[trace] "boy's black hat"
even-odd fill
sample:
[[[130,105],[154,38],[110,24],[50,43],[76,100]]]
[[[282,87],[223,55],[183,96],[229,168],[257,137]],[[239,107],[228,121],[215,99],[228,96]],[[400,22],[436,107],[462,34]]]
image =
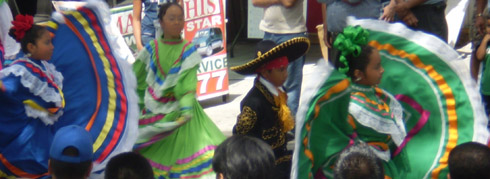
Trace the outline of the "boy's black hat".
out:
[[[287,56],[289,62],[293,61],[304,55],[308,50],[310,46],[310,42],[308,38],[302,37],[296,37],[280,44],[276,45],[273,41],[267,40],[260,41],[257,45],[257,50],[255,59],[252,60],[242,65],[231,67],[230,69],[240,74],[244,75],[248,75],[257,73],[256,70],[265,64],[280,57]]]

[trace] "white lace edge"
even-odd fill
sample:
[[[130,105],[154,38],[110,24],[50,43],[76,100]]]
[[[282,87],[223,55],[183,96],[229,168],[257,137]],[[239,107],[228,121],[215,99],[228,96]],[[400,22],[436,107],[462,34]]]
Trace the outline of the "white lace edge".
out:
[[[361,124],[374,130],[380,133],[392,135],[391,136],[396,145],[399,146],[403,141],[406,135],[404,127],[402,128],[390,119],[385,119],[380,117],[365,109],[361,106],[355,103],[350,102],[349,107],[349,112],[354,118],[357,121]]]
[[[372,152],[378,157],[386,162],[390,161],[391,157],[391,155],[390,150],[383,151],[379,150],[378,150],[372,146],[369,145],[369,150],[370,148]]]
[[[63,82],[64,78],[61,72],[57,71],[55,66],[52,64],[45,61],[41,61],[41,62],[45,67],[48,74],[52,74],[54,79],[51,80],[53,80],[55,84],[57,84],[60,89],[64,88],[63,87]]]
[[[144,101],[145,107],[151,111],[153,113],[158,113],[167,114],[174,111],[178,110],[179,106],[179,105],[178,101],[176,101],[165,103],[160,102],[153,99],[149,93],[148,95],[148,90],[145,94]]]
[[[156,123],[142,127],[139,128],[139,133],[137,143],[139,144],[147,142],[153,137],[159,134],[166,132],[172,131],[178,128],[188,121],[189,120],[183,120],[181,121],[173,121],[162,123]]]
[[[63,111],[60,111],[53,115],[52,116],[49,112],[38,110],[29,106],[30,105],[24,105],[26,114],[28,117],[40,119],[45,125],[53,125],[59,118],[59,117],[63,115]]]
[[[0,78],[3,78],[12,74],[13,75],[19,77],[22,85],[27,88],[30,92],[36,96],[38,96],[47,102],[51,102],[55,103],[57,107],[61,107],[61,102],[62,100],[60,95],[56,89],[49,87],[47,82],[42,81],[34,75],[23,66],[21,65],[14,64],[0,71]],[[63,78],[55,75],[62,75],[59,72],[54,74],[55,78],[61,79]]]
[[[307,113],[310,106],[315,96],[318,91],[324,84],[330,76],[333,71],[336,69],[324,59],[319,59],[316,64],[313,70],[313,75],[311,75],[316,77],[316,80],[306,80],[302,83],[305,83],[305,87],[300,97],[300,104],[296,116],[296,122],[295,143],[292,161],[291,178],[297,178],[298,174],[298,166],[300,147],[303,143],[301,138],[301,134],[305,123]]]

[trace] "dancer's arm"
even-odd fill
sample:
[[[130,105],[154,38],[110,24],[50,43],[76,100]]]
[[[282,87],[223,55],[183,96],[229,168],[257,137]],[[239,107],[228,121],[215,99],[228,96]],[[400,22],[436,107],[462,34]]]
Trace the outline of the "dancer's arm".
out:
[[[143,47],[141,36],[141,23],[142,17],[141,19],[142,5],[142,1],[140,0],[133,0],[133,14],[132,16],[133,34],[135,38],[137,50],[140,51]]]
[[[481,43],[476,52],[476,59],[479,61],[481,61],[485,59],[485,57],[487,54],[486,49],[487,51],[487,45],[490,40],[490,34],[486,34],[482,40]]]

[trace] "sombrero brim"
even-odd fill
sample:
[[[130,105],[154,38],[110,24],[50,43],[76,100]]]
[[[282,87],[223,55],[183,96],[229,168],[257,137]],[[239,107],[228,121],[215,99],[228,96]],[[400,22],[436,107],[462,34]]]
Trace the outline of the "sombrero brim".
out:
[[[310,47],[310,42],[308,38],[302,37],[297,37],[292,39],[291,39],[278,45],[254,59],[245,64],[237,66],[231,67],[230,69],[240,74],[245,75],[255,74],[257,69],[268,62],[272,60],[276,59],[280,57],[287,56],[289,62],[293,61],[304,55],[308,51]]]

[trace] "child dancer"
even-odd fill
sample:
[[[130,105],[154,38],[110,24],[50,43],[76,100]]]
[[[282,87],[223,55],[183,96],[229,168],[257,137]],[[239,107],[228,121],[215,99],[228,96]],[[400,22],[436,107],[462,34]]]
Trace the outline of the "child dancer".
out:
[[[253,136],[263,140],[271,146],[275,155],[276,173],[273,178],[289,178],[291,165],[291,152],[286,149],[287,144],[286,133],[294,128],[294,121],[286,102],[287,98],[286,92],[282,86],[288,76],[287,67],[290,62],[305,54],[309,48],[310,44],[309,39],[302,37],[298,37],[287,41],[279,45],[270,40],[262,41],[257,45],[257,57],[244,65],[233,67],[230,69],[243,75],[258,74],[253,87],[248,93],[241,103],[241,112],[233,129],[233,134]]]
[[[182,7],[175,3],[168,3],[160,7],[158,17],[164,33],[162,37],[154,40],[141,51],[133,65],[133,69],[137,77],[138,85],[137,91],[140,98],[139,104],[142,110],[139,122],[139,133],[136,150],[148,159],[157,178],[188,178],[213,177],[211,162],[215,148],[226,138],[205,113],[196,99],[197,70],[201,60],[193,44],[183,39],[180,35],[184,27],[184,13]]]
[[[46,157],[40,157],[47,153],[51,142],[42,142],[32,139],[40,136],[49,141],[52,137],[52,126],[62,114],[65,103],[62,91],[62,74],[57,71],[54,65],[48,63],[52,56],[54,47],[51,42],[51,36],[47,29],[41,26],[33,24],[33,17],[28,15],[18,15],[12,23],[13,27],[9,30],[9,35],[18,41],[21,45],[22,52],[27,55],[16,60],[10,65],[0,71],[0,124],[0,150],[2,161],[8,162],[8,165],[2,162],[0,169],[8,176],[12,175],[24,177],[35,178],[47,175],[47,164]],[[35,148],[37,152],[28,152],[27,149],[31,150]],[[26,171],[18,172],[19,168],[26,169]],[[27,173],[35,175],[21,175]],[[37,162],[32,163],[33,159]]]

